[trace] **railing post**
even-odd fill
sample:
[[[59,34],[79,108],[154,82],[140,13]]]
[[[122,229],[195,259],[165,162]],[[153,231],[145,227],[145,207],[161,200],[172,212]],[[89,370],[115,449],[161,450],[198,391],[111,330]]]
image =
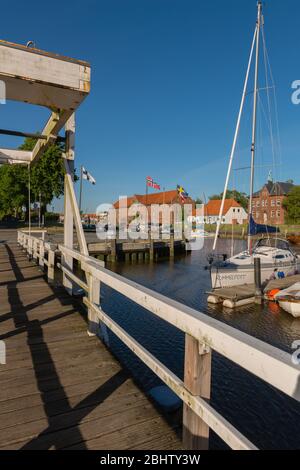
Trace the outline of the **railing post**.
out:
[[[88,284],[89,290],[88,295],[89,301],[98,305],[100,304],[100,281],[96,279],[90,274],[88,276]],[[88,309],[88,330],[87,332],[89,336],[95,336],[99,334],[99,319],[92,309]]]
[[[39,266],[43,268],[44,267],[44,263],[45,251],[44,243],[43,239],[39,241]]]
[[[29,260],[33,259],[32,258],[33,252],[33,241],[31,237],[29,237],[28,240],[28,248],[27,252],[28,250]]]
[[[185,356],[184,383],[187,390],[193,395],[209,400],[211,388],[211,349],[201,344],[195,339],[186,333],[185,340]],[[205,422],[200,418],[184,403],[183,416],[183,445],[185,450],[207,450],[209,446],[209,428]]]
[[[38,255],[37,250],[38,240],[34,238],[33,241],[33,259],[36,263],[37,261]]]
[[[55,262],[55,250],[49,249],[48,252],[48,267],[47,274],[49,284],[54,282]]]

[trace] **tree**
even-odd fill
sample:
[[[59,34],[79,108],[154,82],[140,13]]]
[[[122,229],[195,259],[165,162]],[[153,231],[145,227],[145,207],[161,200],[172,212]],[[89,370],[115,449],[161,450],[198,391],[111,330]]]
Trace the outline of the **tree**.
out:
[[[203,204],[203,200],[199,197],[197,199],[196,197],[195,203],[198,205],[202,205]]]
[[[19,216],[22,211],[22,207],[27,205],[28,197],[28,169],[19,165],[6,165],[8,164],[0,166],[0,218],[9,215]]]
[[[37,163],[31,166],[31,185],[32,201],[38,201],[41,194],[41,200],[43,207],[43,212],[45,212],[46,206],[51,203],[54,197],[60,197],[64,191],[64,175],[65,173],[63,161],[61,157],[62,153],[62,145],[54,144],[47,149]],[[22,150],[33,150],[36,140],[28,137],[20,148]]]
[[[300,222],[300,186],[295,186],[284,200],[283,202],[283,206],[286,211],[287,215],[287,220],[291,222],[297,223]]]
[[[247,212],[249,203],[246,193],[237,191],[235,190],[227,190],[226,197],[226,199],[233,199],[239,203]],[[223,192],[220,194],[215,194],[209,197],[210,200],[219,200],[223,198]]]
[[[39,201],[41,195],[42,209],[43,214],[46,210],[46,206],[51,203],[54,197],[60,197],[64,191],[64,176],[65,172],[62,157],[61,159],[62,150],[62,146],[58,144],[54,144],[47,149],[37,163],[33,164],[30,169],[31,193],[31,202]],[[20,215],[23,206],[26,206],[28,215],[28,203],[29,171],[27,166],[5,164],[0,167],[0,217],[7,215]],[[20,147],[21,150],[32,150],[36,142],[35,138],[26,138],[24,142]]]

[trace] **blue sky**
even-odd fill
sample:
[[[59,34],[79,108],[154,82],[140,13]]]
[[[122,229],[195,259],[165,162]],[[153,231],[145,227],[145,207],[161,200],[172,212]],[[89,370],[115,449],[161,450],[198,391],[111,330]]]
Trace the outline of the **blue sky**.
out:
[[[1,5],[1,39],[24,44],[31,38],[39,48],[90,61],[92,68],[92,91],[77,114],[76,168],[83,164],[97,180],[96,187],[85,183],[83,208],[93,212],[98,204],[115,200],[120,195],[143,193],[145,189],[145,176],[150,175],[166,189],[173,189],[180,183],[194,197],[220,192],[223,186],[256,16],[256,0],[99,0],[43,2],[33,0],[8,2]],[[299,39],[300,2],[296,0],[269,0],[265,6],[265,27],[268,49],[277,91],[282,153],[282,165],[278,159],[272,169],[272,157],[267,139],[264,152],[259,151],[256,186],[262,186],[271,168],[278,179],[292,178],[300,185],[300,144],[299,133],[300,107],[291,104],[291,83],[300,78]],[[40,130],[48,114],[47,110],[16,103],[9,103],[0,107],[0,127],[29,131]],[[251,99],[248,95],[235,167],[249,164],[250,146]],[[232,178],[231,185],[248,192],[248,171],[240,171]],[[1,136],[1,146],[16,146],[19,140]],[[57,209],[62,209],[62,201],[55,204]]]

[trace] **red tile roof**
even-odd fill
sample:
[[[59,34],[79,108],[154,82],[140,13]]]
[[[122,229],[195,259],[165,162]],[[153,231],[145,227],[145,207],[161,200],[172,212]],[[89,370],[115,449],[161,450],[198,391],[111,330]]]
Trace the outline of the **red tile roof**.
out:
[[[220,212],[221,204],[222,200],[211,200],[205,205],[204,210],[204,215],[207,216],[218,216]],[[238,202],[233,199],[226,199],[224,205],[223,215],[226,215],[230,208],[233,207],[241,207],[241,206]]]
[[[134,203],[139,203],[145,205],[160,204],[166,204],[181,203],[177,190],[168,191],[157,193],[152,193],[147,195],[138,195],[136,194],[127,198],[127,209]],[[193,204],[193,200],[188,196],[185,200],[185,204]],[[118,200],[114,204],[115,209],[118,209],[120,205]]]

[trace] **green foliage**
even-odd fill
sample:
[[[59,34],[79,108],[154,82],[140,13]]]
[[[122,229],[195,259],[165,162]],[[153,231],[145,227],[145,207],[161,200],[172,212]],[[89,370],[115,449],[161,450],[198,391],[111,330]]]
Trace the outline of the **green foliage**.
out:
[[[283,206],[286,211],[287,215],[287,222],[294,223],[299,223],[300,221],[300,186],[295,186],[284,200],[283,202]]]
[[[45,212],[46,205],[51,203],[54,197],[59,197],[63,194],[64,188],[64,170],[63,159],[61,158],[62,148],[59,144],[54,144],[48,148],[36,164],[32,165],[30,169],[31,193],[31,202],[38,201],[41,194],[42,207]],[[6,215],[21,215],[22,206],[28,206],[29,171],[27,166],[5,164],[0,167],[0,218]],[[20,147],[21,150],[32,150],[37,140],[32,138],[27,138]]]
[[[64,190],[64,170],[63,159],[61,158],[62,150],[61,145],[55,144],[48,148],[38,162],[31,167],[31,186],[32,200],[39,201],[39,193],[41,193],[41,199],[44,206],[51,203],[54,197],[58,197],[62,195]],[[35,139],[26,139],[24,143],[20,148],[22,150],[32,150],[35,144]]]
[[[248,210],[248,204],[249,204],[247,195],[245,193],[234,190],[227,190],[226,197],[226,199],[233,199],[239,203],[247,212]],[[210,200],[218,200],[222,199],[223,195],[223,191],[221,194],[216,194],[209,197]]]
[[[195,203],[198,205],[202,205],[203,204],[203,200],[199,197],[197,199],[196,197]]]
[[[0,166],[0,219],[7,215],[19,216],[22,212],[22,206],[27,205],[28,195],[28,176],[27,174],[28,170],[22,166],[18,165],[6,165],[8,164]]]

